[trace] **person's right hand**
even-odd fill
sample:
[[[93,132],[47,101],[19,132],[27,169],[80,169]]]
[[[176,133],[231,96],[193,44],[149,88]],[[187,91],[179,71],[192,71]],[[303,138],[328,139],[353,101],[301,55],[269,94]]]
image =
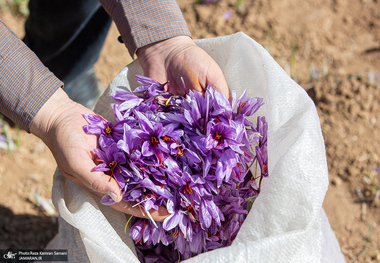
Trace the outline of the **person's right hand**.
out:
[[[30,128],[30,132],[44,141],[51,151],[57,163],[59,169],[66,178],[88,190],[100,198],[107,194],[113,198],[117,203],[110,206],[117,210],[134,216],[148,218],[145,212],[144,215],[140,209],[131,207],[133,204],[122,200],[122,196],[121,191],[117,183],[113,178],[109,181],[110,177],[102,172],[94,171],[95,163],[95,157],[93,151],[98,145],[97,140],[97,136],[86,134],[83,130],[83,126],[88,124],[82,115],[85,113],[94,114],[92,111],[77,103],[71,100],[62,89],[58,89],[41,108],[33,119]],[[151,214],[154,220],[159,221],[163,221],[169,214],[165,208],[160,207],[159,211],[151,210]]]

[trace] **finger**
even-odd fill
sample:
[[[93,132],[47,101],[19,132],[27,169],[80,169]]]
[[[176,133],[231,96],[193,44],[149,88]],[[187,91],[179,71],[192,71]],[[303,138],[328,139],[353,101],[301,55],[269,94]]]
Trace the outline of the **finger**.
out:
[[[141,218],[145,218],[150,219],[146,211],[142,210],[144,209],[138,205],[134,207],[135,203],[133,203],[122,200],[122,201],[116,204],[111,205],[112,208],[121,212]],[[158,207],[158,210],[151,209],[149,212],[152,218],[156,221],[163,222],[167,216],[168,217],[170,215],[165,207]]]
[[[142,209],[138,204],[137,206],[135,202],[128,202],[123,200],[118,203],[109,206],[112,208],[116,210],[124,213],[127,214],[141,218],[145,218],[150,219],[150,218],[147,214],[147,212]],[[163,222],[165,218],[169,216],[170,215],[167,210],[167,209],[161,206],[157,210],[151,209],[149,212],[152,218],[156,221]],[[104,196],[98,192],[94,192],[90,190],[88,190],[98,197],[101,198]]]
[[[71,181],[93,192],[99,193],[103,195],[107,194],[116,202],[120,202],[122,198],[122,193],[120,188],[118,184],[115,179],[109,176],[102,172],[96,171],[93,168],[95,164],[94,163],[91,158],[83,158],[81,166],[77,166],[75,172],[64,172],[66,171],[61,169],[64,176]]]
[[[213,76],[217,76],[207,81],[210,82],[206,85],[210,84],[213,88],[222,93],[229,99],[231,98],[231,92],[228,86],[223,74],[221,73],[222,74],[210,75]]]
[[[143,209],[139,206],[135,206],[136,203],[124,201],[125,200],[121,200],[121,201],[115,204],[109,206],[112,208],[118,211],[134,216],[141,218],[145,218],[150,219],[146,212],[142,210]],[[152,209],[148,212],[150,213],[152,218],[156,221],[163,222],[165,218],[169,216],[170,215],[167,210],[166,208],[160,206],[157,211],[153,209]],[[95,195],[96,196],[100,198],[101,198],[105,195],[97,191],[95,191],[89,188],[81,182],[81,181],[74,177],[72,177],[72,180],[70,178],[69,180],[72,181]]]

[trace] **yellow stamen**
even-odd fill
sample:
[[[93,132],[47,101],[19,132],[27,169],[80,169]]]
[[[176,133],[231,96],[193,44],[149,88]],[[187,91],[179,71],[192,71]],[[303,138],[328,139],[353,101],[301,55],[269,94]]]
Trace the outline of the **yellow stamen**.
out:
[[[131,215],[127,222],[125,226],[124,233],[126,233],[127,227],[129,223],[133,216]]]
[[[113,162],[109,163],[109,167],[113,170],[117,165],[117,162],[115,161],[111,161]]]
[[[172,97],[171,97],[166,101],[165,105],[167,106],[169,103]]]
[[[176,149],[178,150],[178,154],[181,156],[183,156],[183,150],[179,147]]]
[[[172,97],[167,98],[169,99],[157,97],[157,99],[158,99],[165,102],[165,106],[168,106],[170,101],[171,101]]]
[[[178,229],[173,233],[173,238],[177,238],[179,232]]]
[[[157,138],[152,136],[151,138],[151,142],[154,144],[158,144],[158,139]]]
[[[186,189],[189,194],[192,194],[193,192],[192,188],[189,186],[189,183],[186,184]]]

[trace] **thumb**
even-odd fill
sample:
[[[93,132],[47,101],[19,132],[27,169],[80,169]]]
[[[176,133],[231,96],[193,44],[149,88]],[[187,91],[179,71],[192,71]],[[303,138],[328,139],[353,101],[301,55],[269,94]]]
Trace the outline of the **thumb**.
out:
[[[116,203],[120,202],[122,199],[122,192],[118,184],[115,179],[101,172],[92,172],[90,173],[94,176],[88,181],[87,182],[86,187],[88,187],[91,192],[98,193],[105,195],[109,195]]]

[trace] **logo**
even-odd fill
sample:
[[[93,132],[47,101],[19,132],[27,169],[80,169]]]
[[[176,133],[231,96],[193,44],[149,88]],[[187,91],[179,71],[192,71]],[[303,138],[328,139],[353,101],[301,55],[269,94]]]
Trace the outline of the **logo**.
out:
[[[8,249],[6,250],[0,250],[0,262],[17,262],[18,258],[18,252],[13,249]],[[1,255],[2,253],[2,257],[1,259]]]
[[[3,258],[6,259],[16,259],[17,252],[12,253],[12,251],[7,251],[7,253],[3,255]]]

